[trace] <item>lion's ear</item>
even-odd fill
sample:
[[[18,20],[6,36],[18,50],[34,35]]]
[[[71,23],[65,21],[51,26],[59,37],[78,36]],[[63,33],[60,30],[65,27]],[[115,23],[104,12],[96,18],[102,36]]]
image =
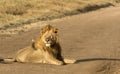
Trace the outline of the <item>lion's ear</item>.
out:
[[[58,29],[56,29],[55,28],[54,33],[58,33]]]
[[[57,34],[58,32],[58,30],[56,30],[53,32]]]

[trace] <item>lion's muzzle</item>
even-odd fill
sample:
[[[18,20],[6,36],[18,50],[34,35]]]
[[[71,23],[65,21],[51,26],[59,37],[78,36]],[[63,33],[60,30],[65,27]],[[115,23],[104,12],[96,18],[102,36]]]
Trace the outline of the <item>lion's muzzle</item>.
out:
[[[53,36],[49,36],[49,37],[44,40],[46,41],[44,41],[46,46],[49,47],[55,44],[55,40]]]

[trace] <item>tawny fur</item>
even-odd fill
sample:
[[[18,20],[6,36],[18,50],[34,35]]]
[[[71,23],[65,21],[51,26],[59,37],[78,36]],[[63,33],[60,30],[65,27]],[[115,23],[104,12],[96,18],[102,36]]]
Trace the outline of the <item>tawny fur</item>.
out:
[[[44,63],[49,64],[62,65],[66,63],[75,63],[76,60],[64,59],[61,55],[61,47],[58,40],[58,34],[57,29],[49,25],[47,25],[47,26],[43,28],[40,32],[40,34],[38,38],[34,41],[32,45],[18,51],[15,56],[11,59],[3,59],[4,62],[11,62],[13,61],[25,63],[25,62],[28,63],[26,62],[35,63]]]

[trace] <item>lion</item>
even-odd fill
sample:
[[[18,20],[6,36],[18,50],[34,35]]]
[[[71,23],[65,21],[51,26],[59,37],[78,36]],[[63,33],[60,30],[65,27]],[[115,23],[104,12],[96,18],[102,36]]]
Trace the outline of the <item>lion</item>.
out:
[[[38,38],[32,43],[32,45],[22,49],[18,51],[14,57],[9,59],[4,59],[0,60],[0,61],[7,62],[14,62],[29,63],[41,63],[50,64],[59,65],[63,65],[69,63],[75,63],[76,61],[77,60],[65,59],[63,58],[61,54],[61,47],[58,40],[58,29],[50,25],[48,25],[43,28],[42,29],[40,32],[40,34]]]

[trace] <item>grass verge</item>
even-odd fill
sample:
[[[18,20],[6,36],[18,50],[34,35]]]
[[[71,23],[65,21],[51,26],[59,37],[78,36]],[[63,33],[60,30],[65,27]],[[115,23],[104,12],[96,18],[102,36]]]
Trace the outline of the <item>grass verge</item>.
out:
[[[0,0],[0,30],[16,27],[26,25],[24,24],[29,24],[34,23],[40,21],[53,20],[51,19],[59,18],[67,16],[76,14],[81,13],[87,12],[93,10],[99,9],[100,8],[107,7],[113,5],[115,5],[120,2],[120,0]]]

